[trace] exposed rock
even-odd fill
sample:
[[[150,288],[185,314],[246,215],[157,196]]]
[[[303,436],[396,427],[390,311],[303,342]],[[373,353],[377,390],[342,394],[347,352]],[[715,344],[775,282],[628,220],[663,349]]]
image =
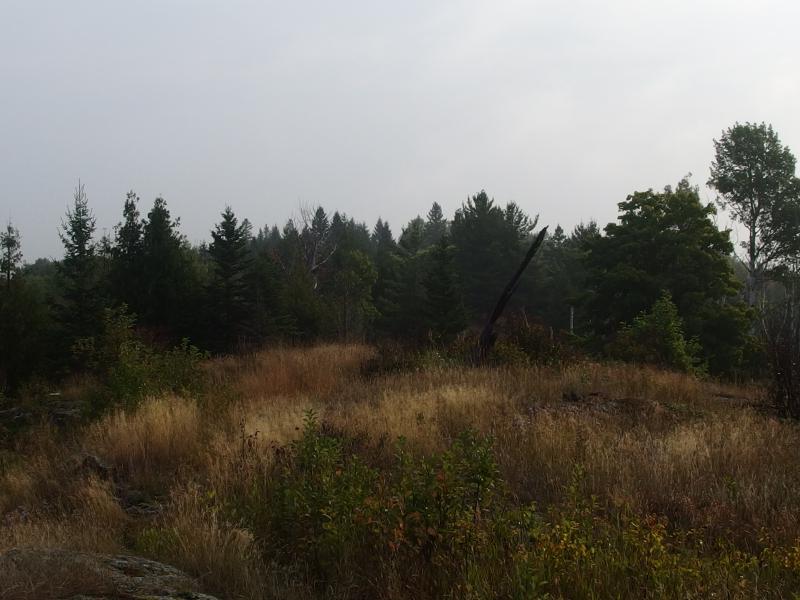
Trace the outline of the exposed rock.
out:
[[[113,481],[115,478],[115,473],[113,468],[106,465],[96,456],[88,453],[80,462],[76,470],[79,473],[85,475],[92,475],[104,481]]]
[[[4,589],[0,591],[0,598],[39,599],[43,600],[61,598],[78,600],[217,600],[211,596],[199,592],[199,582],[173,567],[136,556],[95,554],[54,549],[12,549],[0,555],[0,579],[4,584]]]

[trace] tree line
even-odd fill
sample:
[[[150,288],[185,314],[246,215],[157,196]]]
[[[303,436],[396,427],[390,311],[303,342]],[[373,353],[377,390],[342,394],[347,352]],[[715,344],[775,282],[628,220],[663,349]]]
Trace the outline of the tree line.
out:
[[[469,197],[449,219],[437,203],[396,232],[381,218],[372,228],[345,214],[317,208],[278,226],[255,227],[227,206],[204,244],[190,245],[163,197],[146,207],[134,192],[127,193],[114,234],[98,238],[91,204],[80,182],[59,231],[64,248],[64,258],[23,263],[20,234],[10,223],[0,235],[2,286],[0,293],[0,385],[8,394],[33,377],[54,377],[85,368],[76,349],[103,335],[111,313],[128,315],[142,338],[155,345],[170,345],[182,339],[217,354],[283,341],[398,339],[409,345],[445,347],[481,323],[530,243],[539,220],[512,202],[501,206],[484,191]],[[718,192],[717,204],[726,207],[749,234],[737,259],[730,231],[717,228],[715,204],[705,204],[688,178],[662,190],[635,192],[619,203],[618,220],[601,228],[592,221],[568,231],[555,226],[516,293],[510,310],[556,337],[568,338],[585,352],[728,376],[751,372],[759,360],[759,319],[768,303],[791,295],[800,256],[800,185],[795,174],[795,159],[768,124],[736,124],[714,141],[716,151],[708,184]]]

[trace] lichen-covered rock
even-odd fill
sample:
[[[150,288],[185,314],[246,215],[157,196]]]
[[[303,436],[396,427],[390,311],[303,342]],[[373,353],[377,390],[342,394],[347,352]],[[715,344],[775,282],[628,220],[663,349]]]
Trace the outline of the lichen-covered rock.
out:
[[[96,554],[55,549],[12,549],[0,555],[0,599],[26,600],[34,598],[44,600],[60,598],[75,600],[216,600],[211,596],[200,593],[197,581],[171,566],[135,556]]]

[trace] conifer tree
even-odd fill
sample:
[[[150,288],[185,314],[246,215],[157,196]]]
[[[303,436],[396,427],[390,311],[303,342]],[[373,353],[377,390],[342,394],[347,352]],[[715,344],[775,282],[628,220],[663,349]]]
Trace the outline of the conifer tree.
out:
[[[198,278],[192,267],[192,263],[186,241],[178,232],[179,220],[172,220],[164,198],[157,197],[143,224],[142,251],[143,279],[142,318],[143,322],[163,334],[173,336],[187,333],[187,328],[193,316],[193,304],[200,295]]]
[[[96,265],[96,250],[93,240],[95,228],[95,218],[90,209],[84,187],[80,182],[74,193],[72,208],[68,209],[66,219],[62,223],[59,234],[65,249],[65,255],[58,268],[63,280],[63,293],[64,301],[60,313],[60,320],[66,334],[66,340],[70,345],[79,338],[92,336],[97,331],[102,303],[99,297]]]
[[[423,286],[426,292],[423,311],[425,315],[430,332],[435,340],[447,342],[466,327],[466,315],[462,297],[457,287],[454,260],[454,249],[447,236],[443,234],[438,241],[428,252],[428,266],[426,274],[423,280]]]
[[[10,223],[8,223],[4,232],[0,232],[0,271],[5,279],[6,288],[9,289],[11,285],[11,280],[18,270],[21,264],[22,256],[19,231]]]
[[[110,276],[113,296],[120,302],[126,304],[136,315],[143,309],[141,291],[145,284],[143,280],[144,234],[144,228],[138,208],[139,197],[133,191],[129,191],[126,197],[123,208],[123,220],[115,227],[115,240],[111,252],[111,271]]]
[[[230,350],[236,342],[249,332],[252,306],[248,283],[252,261],[248,246],[251,235],[251,225],[246,219],[240,224],[229,205],[222,214],[222,220],[211,233],[212,241],[208,249],[213,265],[213,273],[209,291],[209,297],[211,301],[214,343],[218,349]]]
[[[424,227],[424,234],[423,238],[425,246],[431,246],[437,244],[442,237],[447,233],[447,221],[444,217],[441,206],[435,201],[427,214],[427,216]]]

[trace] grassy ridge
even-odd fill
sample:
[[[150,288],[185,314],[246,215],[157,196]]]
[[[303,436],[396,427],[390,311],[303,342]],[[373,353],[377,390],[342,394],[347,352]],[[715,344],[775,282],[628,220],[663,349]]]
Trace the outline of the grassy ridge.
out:
[[[272,350],[245,357],[209,361],[203,366],[207,392],[190,396],[150,397],[129,411],[117,410],[67,436],[44,429],[34,432],[3,460],[0,475],[0,550],[20,545],[141,553],[182,568],[202,579],[208,590],[228,598],[384,598],[427,597],[490,598],[793,597],[800,588],[800,463],[800,429],[770,415],[759,389],[721,385],[682,375],[632,366],[582,363],[563,368],[429,368],[407,372],[365,375],[373,350],[362,346],[321,346],[313,348]],[[33,598],[29,581],[0,598]],[[88,455],[110,468],[95,468]]]

